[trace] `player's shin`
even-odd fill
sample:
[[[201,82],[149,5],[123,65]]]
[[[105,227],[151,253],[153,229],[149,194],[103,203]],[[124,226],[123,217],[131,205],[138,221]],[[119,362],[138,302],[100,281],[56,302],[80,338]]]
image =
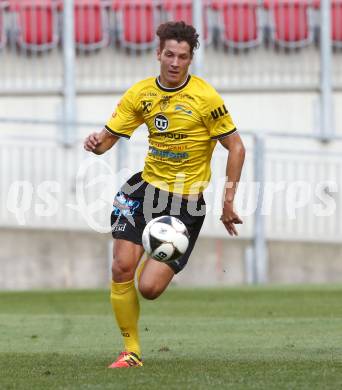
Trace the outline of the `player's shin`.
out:
[[[111,294],[111,300],[113,311],[115,315],[117,323],[121,331],[121,333],[124,339],[125,349],[128,352],[133,352],[141,358],[141,352],[138,331],[138,324],[140,308],[137,294],[133,280],[123,283],[119,283],[112,281]]]

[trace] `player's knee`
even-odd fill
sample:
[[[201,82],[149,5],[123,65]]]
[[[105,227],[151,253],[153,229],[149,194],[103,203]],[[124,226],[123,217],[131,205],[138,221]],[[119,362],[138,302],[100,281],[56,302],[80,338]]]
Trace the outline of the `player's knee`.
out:
[[[141,294],[144,298],[149,300],[153,300],[159,297],[161,294],[163,290],[161,290],[158,286],[150,284],[139,282],[139,290]]]
[[[123,280],[128,280],[133,279],[134,275],[134,269],[132,269],[131,263],[124,260],[126,259],[120,256],[121,255],[117,255],[113,258],[112,269],[112,279],[119,282]]]

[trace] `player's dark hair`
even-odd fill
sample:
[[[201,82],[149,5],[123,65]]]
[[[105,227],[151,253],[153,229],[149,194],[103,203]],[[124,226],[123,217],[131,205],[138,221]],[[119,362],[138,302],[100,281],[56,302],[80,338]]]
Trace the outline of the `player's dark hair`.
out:
[[[188,43],[190,47],[191,56],[193,56],[194,49],[197,49],[199,46],[199,39],[198,41],[199,34],[197,34],[196,29],[192,25],[188,25],[183,21],[171,21],[160,25],[158,28],[156,33],[160,40],[160,49],[163,50],[166,40],[175,40],[178,42],[184,41]]]

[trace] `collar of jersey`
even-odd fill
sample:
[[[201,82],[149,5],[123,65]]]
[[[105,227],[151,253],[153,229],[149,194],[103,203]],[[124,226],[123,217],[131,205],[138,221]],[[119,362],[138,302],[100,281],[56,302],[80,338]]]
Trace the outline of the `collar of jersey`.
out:
[[[156,85],[162,90],[168,92],[175,92],[180,90],[184,88],[189,82],[191,78],[191,77],[190,73],[187,77],[187,78],[180,86],[173,88],[169,88],[165,87],[161,84],[159,80],[159,76],[155,79]]]

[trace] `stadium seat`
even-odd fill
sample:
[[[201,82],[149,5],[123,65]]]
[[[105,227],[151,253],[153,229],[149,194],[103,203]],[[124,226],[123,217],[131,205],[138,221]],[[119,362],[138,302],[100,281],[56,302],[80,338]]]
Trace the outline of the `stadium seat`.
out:
[[[342,48],[342,0],[332,0],[331,6],[332,10],[331,20],[332,28],[332,42],[335,47],[337,47]]]
[[[6,44],[6,35],[4,19],[4,11],[7,5],[7,3],[1,0],[0,1],[0,49],[4,47]]]
[[[105,10],[101,3],[101,0],[75,0],[74,7],[74,14],[75,42],[76,48],[80,50],[93,50],[107,45],[109,41],[108,26]]]
[[[169,20],[179,21],[183,21],[189,24],[193,24],[193,7],[192,9],[193,1],[191,0],[163,0],[162,3],[163,10],[167,12]],[[202,0],[204,6],[203,13],[204,42],[209,43],[211,39],[210,32],[208,28],[208,18],[207,11],[210,4],[209,0]]]
[[[124,47],[132,49],[147,49],[156,46],[156,38],[155,31],[159,21],[158,18],[158,14],[160,7],[160,2],[155,0],[114,0],[112,4],[112,10],[118,13],[119,33],[119,38],[120,44]]]
[[[331,0],[331,37],[333,46],[338,48],[342,48],[342,0]],[[320,8],[320,0],[315,0],[314,3],[315,8],[318,9]]]
[[[40,51],[52,48],[56,46],[58,42],[57,17],[57,2],[52,0],[9,0],[10,10],[16,13],[17,33],[17,43],[22,48],[34,51]]]
[[[312,4],[311,0],[264,0],[264,6],[268,11],[270,16],[271,32],[271,38],[273,42],[279,46],[287,48],[298,48],[310,44],[313,40],[313,29],[310,23],[309,13],[309,9]]]
[[[219,21],[220,37],[223,43],[230,47],[241,49],[250,48],[259,45],[262,41],[262,30],[260,26],[258,14],[258,7],[260,3],[258,0],[214,0],[212,4],[213,9],[217,11],[219,15]]]

